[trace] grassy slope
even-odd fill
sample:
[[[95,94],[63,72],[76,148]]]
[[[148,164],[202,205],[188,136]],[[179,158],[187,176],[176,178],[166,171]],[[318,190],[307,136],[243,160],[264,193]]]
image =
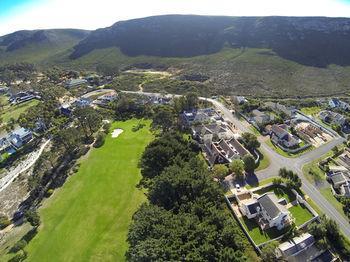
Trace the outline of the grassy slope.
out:
[[[350,80],[350,67],[343,67],[331,65],[327,68],[318,68],[306,66],[281,58],[271,51],[264,49],[256,49],[248,48],[243,50],[239,49],[225,48],[220,52],[210,55],[206,55],[189,58],[166,58],[139,56],[135,57],[128,57],[121,53],[118,48],[108,48],[95,50],[88,54],[76,60],[72,61],[68,59],[69,52],[59,54],[52,58],[50,62],[60,64],[72,68],[92,68],[100,63],[113,64],[118,64],[122,67],[134,63],[145,62],[166,64],[182,69],[186,69],[186,72],[204,73],[212,78],[209,82],[210,87],[220,91],[221,95],[231,93],[250,95],[282,96],[325,95],[334,94],[347,91],[347,84]]]
[[[21,62],[38,63],[42,63],[48,60],[52,57],[62,53],[66,51],[76,45],[80,40],[78,37],[72,36],[67,33],[63,32],[56,31],[55,33],[57,41],[58,42],[42,43],[27,46],[14,51],[8,52],[4,51],[6,47],[0,47],[0,65]]]
[[[17,120],[19,116],[29,108],[38,104],[40,102],[37,100],[32,100],[20,104],[18,105],[7,107],[0,115],[3,119],[4,122],[8,122],[10,119],[11,118],[15,118],[13,119]]]
[[[43,66],[56,65],[74,69],[93,69],[99,64],[112,64],[117,65],[121,68],[134,63],[148,62],[158,64],[164,64],[185,70],[187,72],[201,73],[210,76],[209,87],[221,94],[231,94],[278,96],[294,96],[313,95],[318,96],[342,93],[348,91],[347,84],[350,80],[350,67],[331,65],[326,68],[318,68],[302,65],[280,57],[270,50],[249,48],[243,49],[225,47],[222,51],[214,54],[185,58],[166,58],[143,56],[129,57],[125,55],[116,47],[95,50],[77,60],[70,60],[69,56],[76,41],[75,39],[68,39],[59,46],[50,46],[28,47],[22,50],[11,53],[0,52],[0,64],[21,61],[33,62]]]
[[[104,146],[91,152],[87,160],[83,160],[79,172],[69,179],[63,187],[54,194],[40,211],[43,222],[43,227],[27,248],[29,252],[29,261],[119,261],[124,260],[124,254],[127,248],[126,237],[128,228],[133,214],[141,203],[145,200],[144,194],[135,187],[141,178],[137,166],[139,158],[145,147],[153,138],[147,126],[137,132],[130,131],[138,120],[131,121],[113,123],[114,128],[121,128],[125,131],[118,138],[114,139],[109,135]]]

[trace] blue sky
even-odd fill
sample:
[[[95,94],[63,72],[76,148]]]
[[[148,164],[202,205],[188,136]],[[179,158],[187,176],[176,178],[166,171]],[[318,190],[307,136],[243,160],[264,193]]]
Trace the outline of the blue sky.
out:
[[[41,0],[0,0],[0,17],[4,17],[9,16],[16,13],[16,9],[17,10],[30,6],[29,7],[33,5],[34,7],[36,4],[40,4]]]
[[[0,0],[0,35],[2,35],[24,29],[63,28],[73,28],[94,29],[108,26],[120,20],[163,14],[190,14],[213,15],[250,16],[265,16],[269,15],[292,16],[318,16],[341,17],[350,17],[350,0],[214,0],[113,0],[100,0],[96,1],[92,0]]]

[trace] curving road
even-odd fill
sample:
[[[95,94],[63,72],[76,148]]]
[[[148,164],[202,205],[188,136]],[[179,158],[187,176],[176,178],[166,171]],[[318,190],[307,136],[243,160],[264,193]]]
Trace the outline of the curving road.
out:
[[[302,171],[302,167],[306,164],[321,157],[331,150],[335,146],[342,144],[346,140],[341,137],[337,137],[328,143],[321,146],[296,158],[287,158],[279,154],[267,145],[264,140],[260,137],[259,140],[264,151],[266,151],[269,156],[271,165],[267,169],[256,172],[257,180],[263,180],[272,177],[277,176],[280,168],[283,167],[292,170],[298,174],[302,181],[302,189],[321,209],[329,217],[336,221],[342,231],[346,236],[350,236],[350,224],[323,196],[314,185],[305,178]],[[243,132],[253,132],[243,124],[241,121],[235,117],[233,115],[223,104],[215,100],[207,99],[209,101],[213,103],[215,107],[219,109],[224,115],[228,119],[239,129]]]
[[[297,173],[302,181],[302,189],[321,209],[326,215],[336,221],[342,231],[346,236],[350,236],[350,224],[323,196],[314,185],[305,178],[302,171],[302,167],[306,164],[321,157],[331,150],[335,146],[342,144],[346,140],[341,137],[337,137],[328,143],[321,146],[296,158],[287,158],[279,154],[266,144],[263,138],[259,136],[259,140],[261,144],[261,148],[268,154],[270,161],[270,165],[267,169],[256,172],[256,174],[258,181],[268,178],[278,176],[278,172],[281,167],[284,167]],[[242,123],[239,119],[234,116],[230,110],[226,108],[223,104],[216,100],[202,97],[200,99],[209,101],[223,114],[225,118],[229,120],[242,132],[252,132],[249,128]],[[158,93],[149,93],[141,92],[123,91],[121,92],[130,93],[141,94],[149,96],[158,96],[162,94]],[[181,95],[174,95],[168,94],[174,97],[178,97]]]

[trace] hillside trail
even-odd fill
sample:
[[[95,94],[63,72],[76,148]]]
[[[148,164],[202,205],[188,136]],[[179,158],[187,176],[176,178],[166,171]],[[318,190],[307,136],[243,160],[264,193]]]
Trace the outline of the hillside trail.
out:
[[[4,190],[6,188],[22,173],[30,169],[35,163],[39,158],[46,147],[50,142],[50,140],[46,140],[41,146],[40,149],[29,154],[28,154],[27,158],[15,167],[13,169],[9,170],[7,175],[4,177],[0,179],[0,192]]]

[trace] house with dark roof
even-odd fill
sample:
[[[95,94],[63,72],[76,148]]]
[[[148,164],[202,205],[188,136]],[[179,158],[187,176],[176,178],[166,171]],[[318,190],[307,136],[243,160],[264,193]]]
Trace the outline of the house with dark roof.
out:
[[[274,124],[276,125],[272,125],[270,133],[271,140],[276,144],[279,144],[283,146],[283,147],[290,148],[297,146],[299,143],[299,139],[296,138],[288,132],[286,128],[282,128],[285,126]]]
[[[9,90],[10,89],[6,86],[0,86],[0,94],[7,94]]]
[[[259,212],[258,219],[258,224],[263,230],[268,228],[275,227],[279,230],[283,229],[285,226],[290,225],[291,221],[292,221],[290,213],[284,205],[280,204],[276,196],[273,192],[267,192],[259,197],[257,200],[261,208]]]
[[[231,162],[235,159],[240,159],[245,155],[250,153],[234,138],[228,140],[222,139],[216,142],[208,140],[204,142],[203,147],[202,145],[203,152],[210,166],[212,166],[215,164],[226,164]]]
[[[332,108],[336,108],[340,107],[341,104],[339,99],[337,98],[331,98],[329,101],[329,106]]]
[[[350,109],[350,105],[347,103],[338,99],[339,98],[331,98],[328,103],[331,108],[339,108],[344,110],[348,110]]]
[[[236,193],[235,195],[239,208],[240,212],[249,219],[255,219],[258,224],[262,230],[268,229],[272,227],[276,227],[279,231],[292,222],[292,218],[290,213],[287,209],[282,203],[284,199],[278,200],[276,196],[273,192],[268,192],[260,196],[255,194],[248,190],[244,190]]]
[[[72,115],[73,111],[73,110],[70,105],[71,104],[62,104],[59,109],[61,113],[62,114],[66,116],[66,117],[70,117]]]
[[[291,262],[317,261],[321,262],[329,262],[334,261],[334,255],[328,250],[324,250],[319,248],[316,244],[314,237],[310,233],[305,233],[281,244],[276,248],[276,255],[279,261],[280,260]]]

